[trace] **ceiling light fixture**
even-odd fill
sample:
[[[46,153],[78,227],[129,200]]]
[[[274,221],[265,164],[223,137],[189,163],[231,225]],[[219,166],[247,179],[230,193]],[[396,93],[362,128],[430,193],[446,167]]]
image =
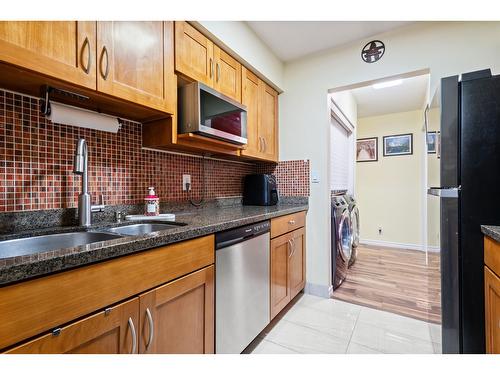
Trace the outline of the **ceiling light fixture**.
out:
[[[379,89],[397,86],[402,84],[403,79],[395,79],[397,80],[393,80],[385,81],[373,84],[372,87],[375,89]]]

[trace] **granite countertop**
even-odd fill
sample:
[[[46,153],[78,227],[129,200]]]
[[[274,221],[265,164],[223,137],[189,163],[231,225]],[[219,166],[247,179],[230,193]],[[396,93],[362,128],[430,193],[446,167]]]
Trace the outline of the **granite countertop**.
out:
[[[481,227],[482,233],[498,242],[500,242],[500,226],[496,226],[482,225]]]
[[[8,284],[109,259],[214,233],[233,228],[308,209],[307,203],[299,202],[266,207],[258,206],[248,206],[210,207],[195,209],[188,211],[175,212],[177,222],[187,225],[139,236],[130,236],[69,248],[55,250],[41,253],[7,258],[0,258],[0,285]],[[111,226],[117,226],[117,223],[100,223],[87,228],[74,226],[56,227],[41,229],[33,229],[22,232],[1,236],[0,240],[56,233],[88,230],[95,231]],[[137,222],[126,222],[132,224]]]

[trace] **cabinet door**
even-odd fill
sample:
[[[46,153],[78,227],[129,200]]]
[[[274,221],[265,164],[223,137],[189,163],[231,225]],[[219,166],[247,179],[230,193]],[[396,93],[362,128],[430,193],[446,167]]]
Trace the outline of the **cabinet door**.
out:
[[[0,26],[0,60],[18,66],[59,79],[92,89],[96,89],[96,22],[64,21],[1,21]]]
[[[293,236],[290,234],[286,234],[271,240],[271,250],[270,248],[271,257],[270,261],[271,267],[271,288],[270,292],[271,306],[271,320],[291,301],[289,283],[289,269],[288,265],[291,252],[291,241]]]
[[[485,315],[486,337],[486,349],[487,353],[496,354],[500,354],[500,278],[491,271],[488,267],[484,267],[485,287]]]
[[[305,256],[306,252],[305,239],[305,227],[292,232],[293,238],[292,236],[291,253],[289,259],[289,278],[290,298],[294,298],[305,286]]]
[[[167,32],[164,28],[170,24],[159,21],[155,22],[131,21],[120,21],[116,22],[97,22],[97,43],[98,63],[97,86],[98,91],[146,106],[167,112],[173,113],[174,108],[169,108],[171,104],[170,87],[173,70],[171,51],[165,50],[166,47],[172,49],[165,37]]]
[[[263,151],[261,153],[266,160],[274,161],[278,161],[278,95],[276,91],[266,84],[263,83],[261,91],[261,120],[259,130],[260,135],[263,139]]]
[[[218,47],[219,46],[214,45],[215,78],[214,83],[214,88],[223,94],[239,102],[242,100],[241,93],[242,67],[240,63]]]
[[[242,150],[242,155],[253,157],[258,157],[262,147],[262,139],[259,134],[259,118],[260,114],[259,109],[259,96],[260,94],[259,89],[260,79],[244,67],[242,67],[242,102],[247,108],[247,135],[248,141],[246,149]]]
[[[193,80],[202,82],[209,86],[213,87],[214,70],[213,49],[214,45],[211,41],[193,27],[186,22],[179,21],[175,23],[175,67],[176,71]]]
[[[141,353],[154,353],[173,354],[188,353],[193,354],[214,353],[214,267],[210,266],[143,294],[140,297],[140,332],[139,347]]]
[[[137,343],[139,307],[139,299],[135,298],[110,308],[45,335],[9,350],[7,353],[14,354],[117,354],[122,353],[126,354],[137,353]]]

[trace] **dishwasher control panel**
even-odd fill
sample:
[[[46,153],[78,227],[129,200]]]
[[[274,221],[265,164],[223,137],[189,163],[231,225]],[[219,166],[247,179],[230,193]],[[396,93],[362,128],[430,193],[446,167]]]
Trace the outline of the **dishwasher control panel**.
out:
[[[215,238],[215,244],[216,250],[244,241],[252,237],[258,236],[262,234],[266,233],[270,231],[270,221],[268,220],[257,223],[228,230],[222,232],[216,233]]]

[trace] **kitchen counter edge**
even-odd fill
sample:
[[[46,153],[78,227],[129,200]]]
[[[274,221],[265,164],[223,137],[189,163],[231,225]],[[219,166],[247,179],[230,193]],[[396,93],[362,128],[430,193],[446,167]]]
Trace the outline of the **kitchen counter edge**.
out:
[[[245,225],[286,215],[308,210],[308,204],[298,204],[294,205],[280,205],[272,207],[252,207],[251,214],[229,215],[234,216],[227,220],[218,220],[214,218],[212,222],[206,223],[207,219],[201,220],[203,224],[192,223],[187,217],[187,225],[172,229],[148,234],[141,236],[127,237],[80,246],[73,248],[61,249],[32,255],[13,258],[0,259],[0,282],[0,287],[42,276],[116,258],[122,256],[204,236]],[[196,212],[191,215],[196,217],[204,213]],[[182,214],[178,221],[183,222]]]
[[[481,226],[481,230],[483,234],[489,237],[498,242],[500,242],[500,226],[482,225]]]

